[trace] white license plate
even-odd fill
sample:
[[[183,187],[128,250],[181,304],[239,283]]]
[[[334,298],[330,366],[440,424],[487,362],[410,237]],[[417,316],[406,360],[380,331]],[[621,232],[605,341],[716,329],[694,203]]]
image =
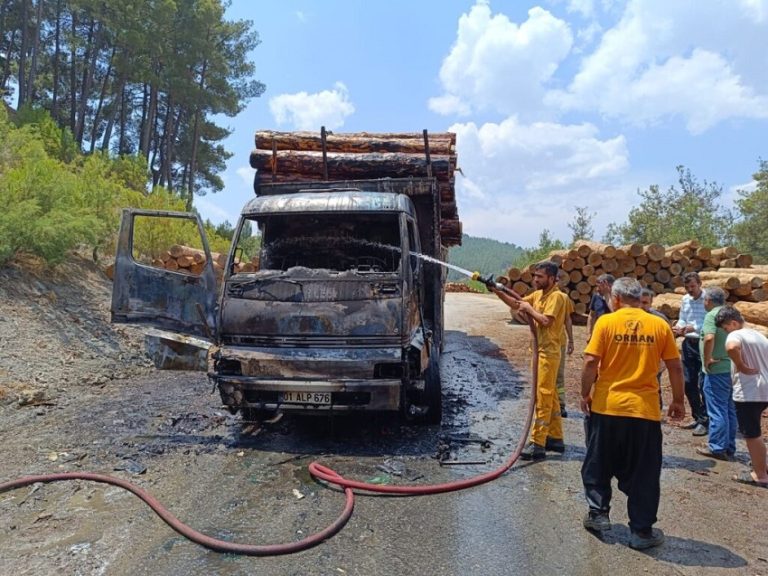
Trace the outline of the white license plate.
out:
[[[282,403],[307,404],[316,404],[327,405],[331,404],[331,392],[295,392],[282,392]]]

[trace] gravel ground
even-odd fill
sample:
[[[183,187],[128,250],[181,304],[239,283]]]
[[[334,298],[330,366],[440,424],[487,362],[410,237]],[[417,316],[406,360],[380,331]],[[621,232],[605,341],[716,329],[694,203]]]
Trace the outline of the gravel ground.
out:
[[[508,313],[495,297],[477,294],[449,294],[446,303],[446,348],[441,362],[445,419],[441,426],[417,427],[390,417],[338,418],[284,418],[272,426],[249,428],[223,409],[203,373],[157,372],[144,357],[142,330],[109,324],[110,283],[95,263],[75,258],[51,273],[28,261],[0,270],[0,432],[3,460],[2,481],[29,474],[82,470],[116,475],[147,488],[183,520],[207,534],[234,541],[260,544],[290,542],[325,527],[341,511],[341,495],[310,479],[305,466],[316,458],[353,478],[384,483],[435,483],[482,473],[503,463],[518,440],[527,403],[528,337],[525,327],[508,325]],[[53,574],[258,574],[379,575],[631,574],[744,575],[768,574],[768,536],[764,529],[768,492],[731,482],[730,477],[748,464],[743,440],[738,440],[738,462],[719,462],[696,456],[690,431],[665,424],[660,527],[667,533],[667,545],[644,554],[628,549],[624,497],[616,490],[612,534],[601,540],[581,528],[584,506],[579,469],[584,450],[581,416],[575,409],[585,330],[576,327],[577,351],[568,363],[566,382],[571,415],[565,422],[567,452],[534,464],[518,464],[493,483],[462,492],[415,498],[358,497],[353,517],[342,532],[316,548],[294,555],[272,558],[235,557],[211,552],[185,541],[130,495],[116,488],[81,481],[40,486],[0,493],[0,575]],[[439,466],[440,459],[487,463],[483,465]]]

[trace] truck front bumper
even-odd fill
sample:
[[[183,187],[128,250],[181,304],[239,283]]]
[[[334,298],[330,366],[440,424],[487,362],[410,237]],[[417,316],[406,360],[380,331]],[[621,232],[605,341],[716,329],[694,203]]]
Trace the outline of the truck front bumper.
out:
[[[227,346],[214,351],[210,358],[208,376],[217,384],[225,405],[235,408],[279,409],[289,411],[341,411],[348,410],[395,411],[400,408],[403,389],[402,348],[253,348],[238,346]]]
[[[261,409],[277,409],[289,411],[342,411],[349,410],[394,411],[399,409],[402,385],[402,380],[389,380],[301,381],[267,380],[242,377],[213,377],[217,382],[225,405],[233,407],[249,407]]]

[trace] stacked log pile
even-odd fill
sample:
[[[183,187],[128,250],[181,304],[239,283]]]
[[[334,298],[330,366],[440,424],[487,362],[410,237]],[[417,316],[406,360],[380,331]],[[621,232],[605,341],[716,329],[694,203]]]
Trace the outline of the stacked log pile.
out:
[[[182,245],[173,245],[165,252],[150,262],[152,266],[187,274],[200,275],[205,267],[206,261],[205,251]],[[212,256],[214,271],[218,281],[221,281],[226,263],[227,255],[213,251]],[[258,270],[259,261],[256,255],[250,262],[235,262],[236,272],[253,272]]]
[[[455,133],[427,133],[426,142],[424,133],[373,133],[289,132],[257,131],[255,137],[255,149],[250,156],[250,165],[257,170],[254,187],[258,194],[261,183],[319,180],[350,180],[388,178],[427,177],[429,173],[436,178],[440,201],[440,229],[443,245],[447,247],[461,244],[462,227],[458,217],[454,185],[457,161]]]
[[[551,252],[548,258],[560,266],[559,285],[570,297],[578,314],[585,314],[599,276],[607,272],[617,278],[627,276],[637,278],[643,286],[651,289],[657,294],[663,294],[682,287],[682,274],[691,271],[699,272],[704,286],[719,286],[725,290],[729,301],[755,303],[768,301],[768,267],[753,266],[752,256],[741,254],[733,247],[715,248],[702,247],[695,239],[673,246],[629,244],[623,247],[583,240],[575,243],[573,249]],[[533,266],[524,269],[510,268],[507,273],[509,284],[514,290],[523,295],[533,290],[532,276]]]
[[[466,283],[460,282],[447,282],[445,285],[445,291],[448,292],[478,293],[481,293],[481,291],[472,287]]]

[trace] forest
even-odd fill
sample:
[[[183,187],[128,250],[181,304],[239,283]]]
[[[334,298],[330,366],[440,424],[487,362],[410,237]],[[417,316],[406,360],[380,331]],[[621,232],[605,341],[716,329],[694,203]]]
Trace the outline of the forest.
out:
[[[17,109],[47,110],[54,122],[71,136],[76,151],[89,154],[99,151],[116,157],[133,156],[143,158],[148,167],[149,188],[162,187],[184,199],[187,210],[192,208],[194,195],[220,191],[224,187],[220,176],[230,155],[221,144],[231,131],[215,123],[218,116],[235,117],[251,99],[262,94],[266,86],[254,79],[255,66],[247,54],[261,42],[250,21],[227,21],[224,16],[226,4],[218,0],[48,0],[0,0],[0,92],[7,104],[15,100]]]
[[[234,117],[266,89],[255,77],[256,66],[248,57],[261,40],[251,21],[228,21],[225,17],[227,3],[220,0],[50,0],[0,0],[0,200],[5,208],[0,215],[0,266],[22,250],[56,263],[75,245],[106,252],[117,229],[120,207],[131,206],[193,211],[195,196],[223,190],[221,175],[231,154],[222,145],[230,130],[220,125],[221,118]],[[677,183],[665,191],[655,184],[637,192],[638,198],[624,222],[611,223],[601,240],[615,244],[675,244],[693,238],[708,246],[736,245],[740,252],[753,254],[756,263],[768,262],[768,162],[759,159],[753,189],[740,191],[732,209],[722,206],[722,185],[700,180],[683,166],[677,166]],[[448,259],[461,267],[499,273],[511,266],[523,267],[581,239],[595,239],[590,206],[574,206],[570,238],[554,238],[547,228],[541,231],[538,245],[526,248],[465,235],[462,246],[451,249]],[[233,231],[229,222],[216,227],[208,223],[214,249],[225,246]]]

